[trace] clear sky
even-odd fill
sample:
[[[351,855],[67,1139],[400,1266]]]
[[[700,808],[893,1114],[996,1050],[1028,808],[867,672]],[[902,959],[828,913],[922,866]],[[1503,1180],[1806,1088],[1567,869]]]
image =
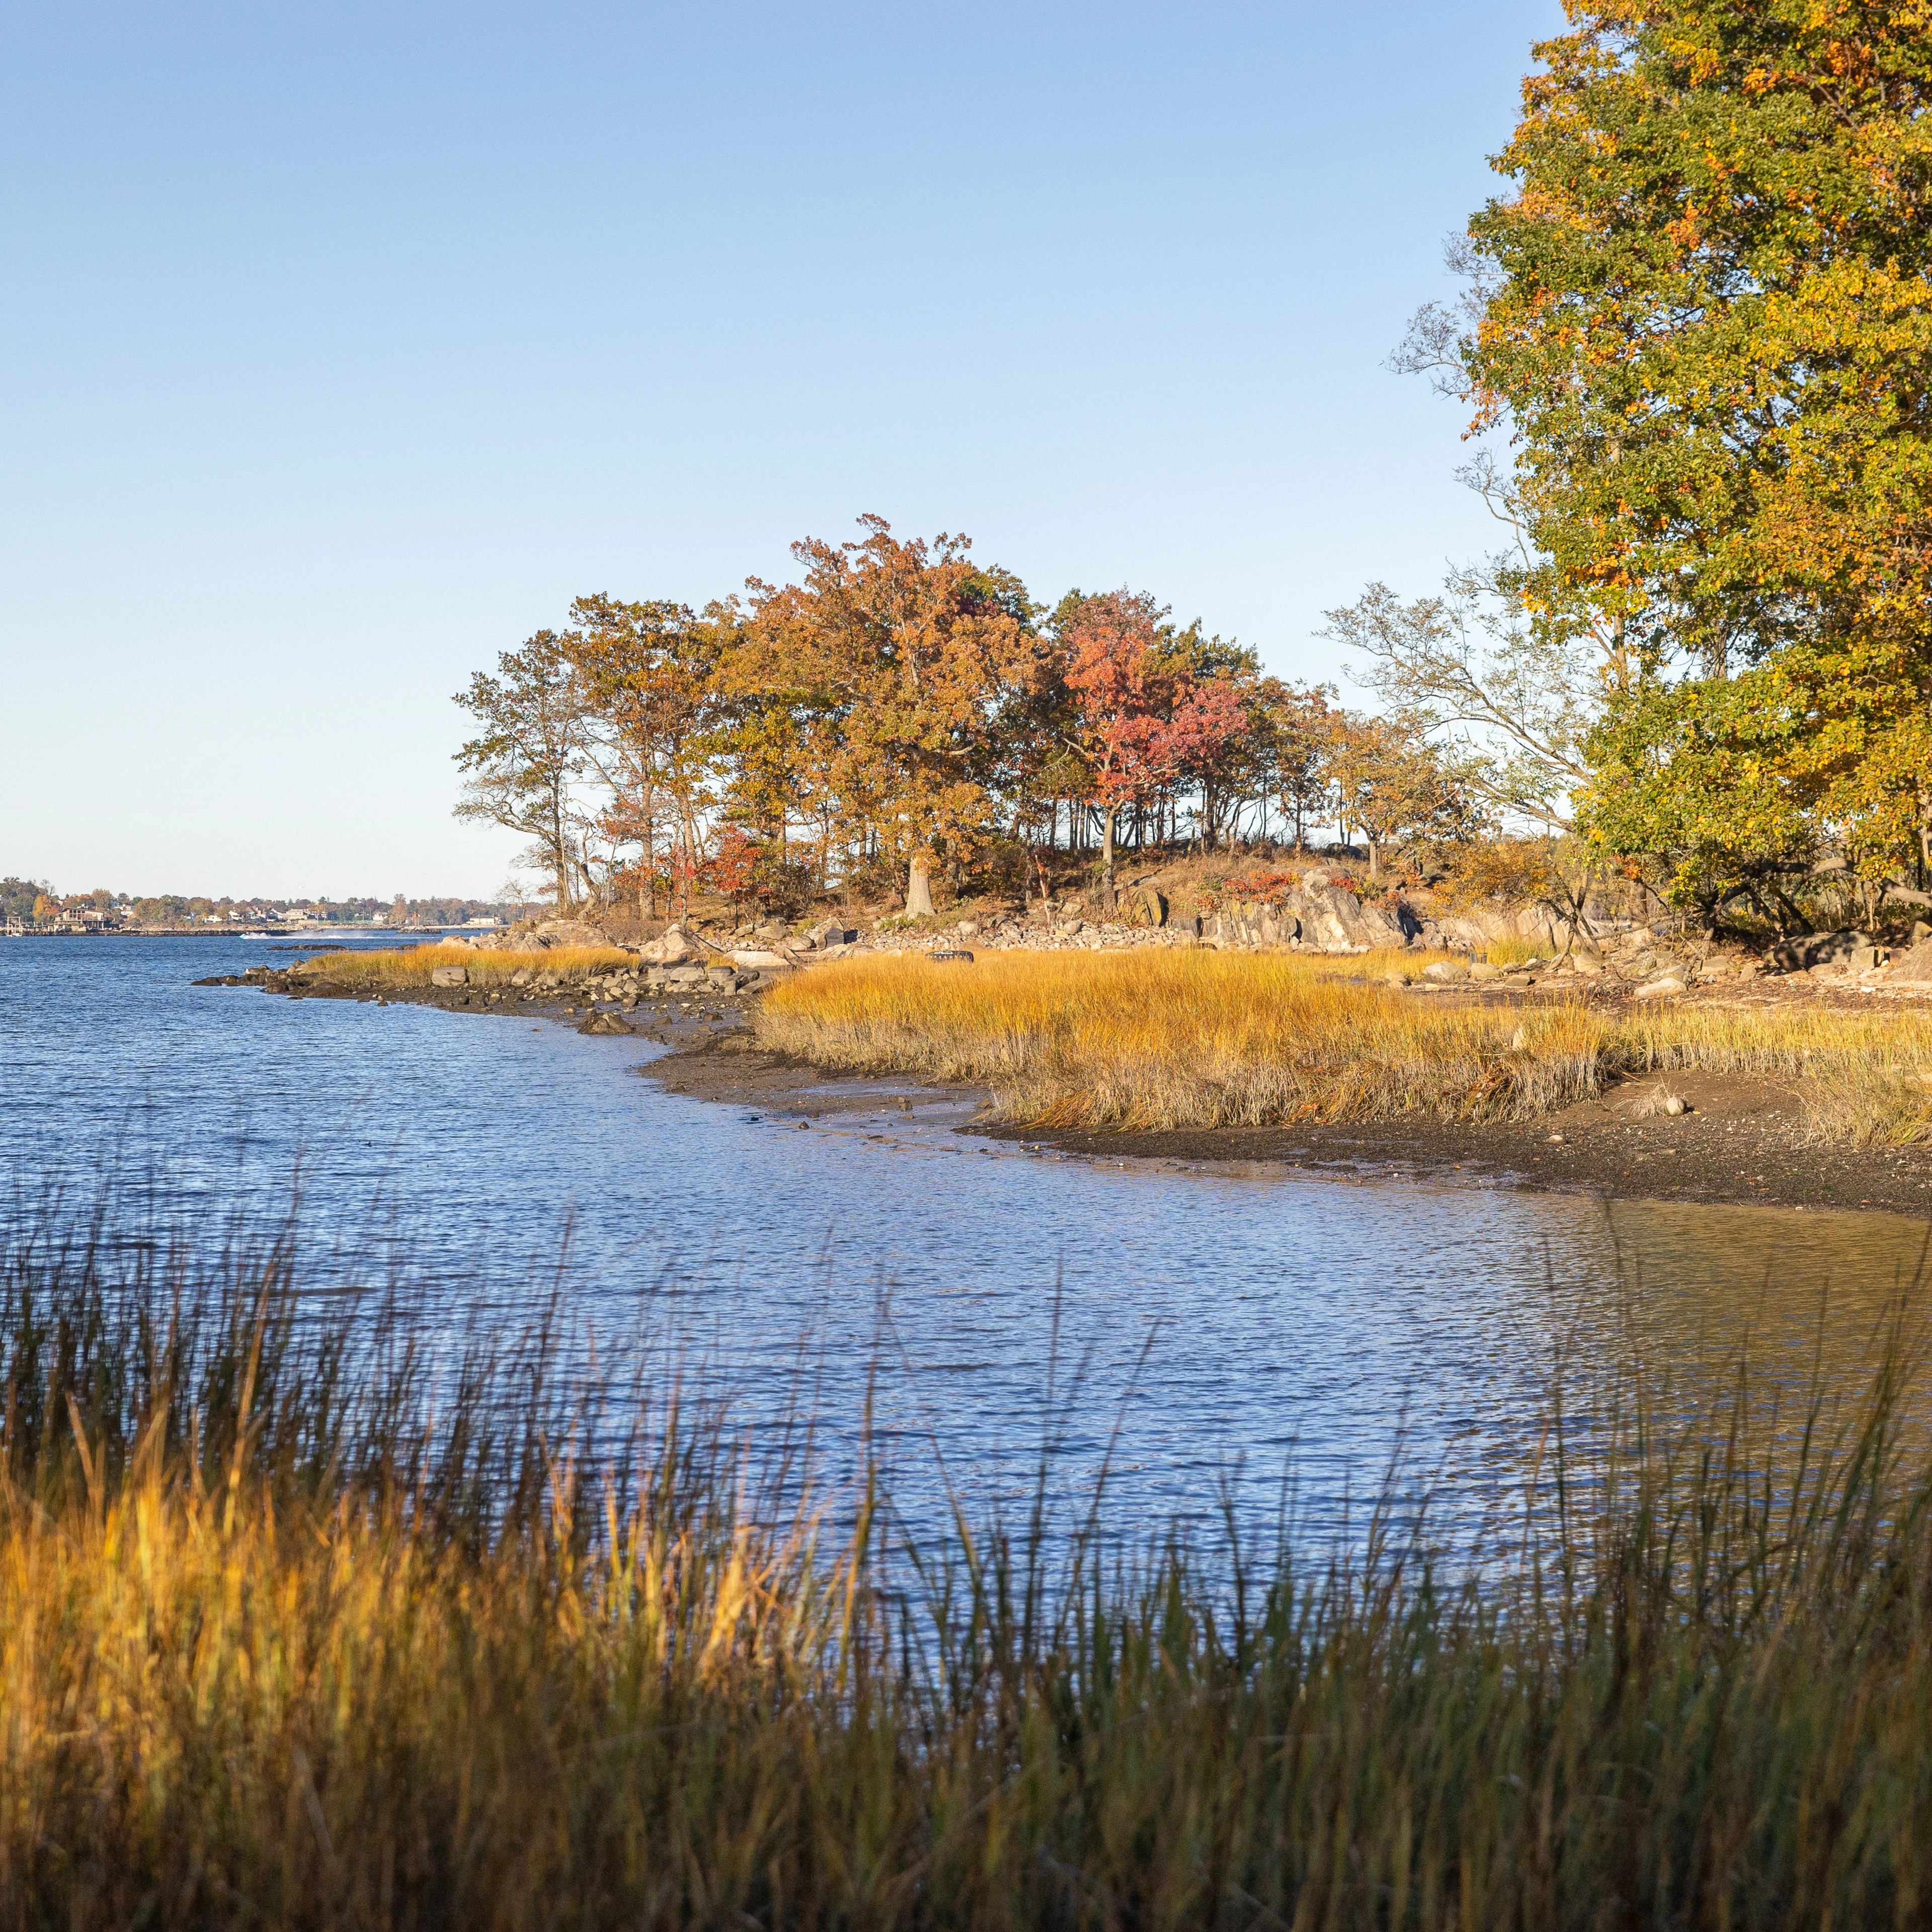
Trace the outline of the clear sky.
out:
[[[0,41],[0,869],[77,889],[319,895],[494,892],[516,842],[452,821],[458,686],[586,592],[702,600],[789,568],[788,543],[877,511],[903,534],[962,530],[1043,598],[1127,583],[1254,645],[1285,675],[1334,675],[1319,615],[1377,577],[1416,592],[1489,542],[1484,517],[1456,485],[1456,410],[1382,365],[1415,306],[1448,290],[1440,242],[1498,184],[1485,163],[1510,128],[1531,40],[1558,27],[1557,0],[1250,4],[65,4],[13,9]]]

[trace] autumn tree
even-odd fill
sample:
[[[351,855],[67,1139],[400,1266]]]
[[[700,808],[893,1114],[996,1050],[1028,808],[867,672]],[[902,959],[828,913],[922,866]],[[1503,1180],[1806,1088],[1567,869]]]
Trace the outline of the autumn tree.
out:
[[[1160,628],[1166,613],[1149,596],[1122,590],[1063,604],[1057,614],[1064,664],[1060,674],[1070,698],[1064,728],[1067,746],[1085,767],[1088,795],[1100,811],[1102,824],[1102,890],[1111,903],[1114,890],[1117,830],[1122,808],[1187,773],[1208,770],[1246,724],[1245,707],[1226,677],[1198,677],[1186,653],[1173,650]]]
[[[586,768],[587,720],[584,689],[572,659],[574,640],[546,629],[533,634],[518,650],[500,653],[496,676],[478,672],[454,701],[468,712],[479,730],[454,756],[468,778],[454,813],[459,818],[496,823],[532,839],[531,859],[552,876],[560,911],[574,904],[577,838],[572,790]]]
[[[579,598],[572,604],[567,648],[579,680],[586,718],[586,753],[605,782],[610,796],[597,823],[616,844],[638,844],[643,855],[635,874],[640,916],[653,912],[659,853],[668,858],[674,878],[689,882],[704,844],[703,824],[718,770],[720,702],[716,671],[733,629],[728,617],[714,610],[701,619],[684,604],[658,599],[626,603],[600,595]]]
[[[1395,718],[1343,716],[1338,718],[1326,753],[1326,762],[1346,832],[1350,827],[1360,830],[1368,848],[1370,879],[1379,879],[1383,850],[1397,842],[1414,838],[1450,838],[1466,836],[1474,828],[1467,802],[1415,722]]]
[[[1473,323],[1444,344],[1479,429],[1505,424],[1515,440],[1514,488],[1537,561],[1515,586],[1526,606],[1611,626],[1634,667],[1596,730],[1581,823],[1599,843],[1664,857],[1677,897],[1706,903],[1832,841],[1874,879],[1932,844],[1932,20],[1899,0],[1568,0],[1571,30],[1536,49],[1544,69],[1524,83],[1522,119],[1496,164],[1514,187],[1473,219],[1468,239],[1478,278]]]
[[[753,581],[745,637],[730,674],[740,697],[783,698],[843,830],[884,844],[906,868],[908,904],[916,910],[928,867],[935,855],[958,864],[993,834],[998,815],[996,786],[1006,710],[1042,674],[1042,653],[1010,596],[1011,580],[975,568],[967,538],[940,535],[932,544],[896,540],[883,518],[862,517],[862,538],[840,544],[809,538],[793,546],[804,580],[782,588]]]
[[[1303,850],[1308,824],[1318,820],[1329,807],[1332,791],[1328,761],[1343,717],[1335,702],[1336,694],[1330,686],[1299,686],[1272,676],[1259,680],[1252,700],[1254,734],[1264,747],[1264,768],[1270,799],[1292,827],[1295,848]]]

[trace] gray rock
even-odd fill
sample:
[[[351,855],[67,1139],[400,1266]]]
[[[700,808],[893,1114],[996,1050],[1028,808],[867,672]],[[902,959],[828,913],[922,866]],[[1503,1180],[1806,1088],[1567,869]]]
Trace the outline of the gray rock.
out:
[[[434,967],[430,977],[432,986],[440,988],[454,988],[466,986],[469,977],[467,968],[461,965],[446,964]]]
[[[1438,984],[1459,982],[1471,977],[1470,968],[1460,961],[1434,962],[1424,969],[1424,977]]]
[[[1774,964],[1787,971],[1798,971],[1822,964],[1840,964],[1848,962],[1854,954],[1871,946],[1870,935],[1849,929],[1787,940],[1774,949],[1772,956]]]
[[[1918,943],[1892,962],[1886,976],[1894,980],[1917,983],[1932,982],[1932,938]]]
[[[1673,975],[1666,975],[1637,988],[1632,997],[1639,999],[1652,999],[1681,995],[1686,992],[1686,985],[1683,980]]]

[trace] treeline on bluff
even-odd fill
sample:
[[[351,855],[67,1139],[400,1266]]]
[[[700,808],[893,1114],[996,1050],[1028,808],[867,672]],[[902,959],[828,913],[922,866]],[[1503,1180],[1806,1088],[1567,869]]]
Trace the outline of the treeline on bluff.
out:
[[[1396,359],[1466,406],[1477,454],[1464,472],[1505,529],[1507,546],[1414,598],[1375,584],[1326,626],[1380,700],[1379,716],[1350,714],[1332,692],[1263,676],[1252,651],[1173,622],[1154,597],[1125,590],[1036,604],[1010,572],[974,562],[963,538],[904,543],[874,518],[856,544],[800,543],[801,581],[707,606],[588,597],[463,695],[479,731],[459,755],[471,779],[463,809],[531,833],[562,902],[635,889],[641,906],[699,878],[736,897],[837,885],[922,908],[928,868],[1022,875],[1049,849],[1092,850],[1105,891],[1122,844],[1228,842],[1332,824],[1366,842],[1372,874],[1389,845],[1466,842],[1496,826],[1537,829],[1596,866],[1622,868],[1701,916],[1791,925],[1821,875],[1856,886],[1873,917],[1886,892],[1923,902],[1932,833],[1932,51],[1922,10],[1867,0],[1640,3],[1570,8],[1572,32],[1540,45],[1518,128],[1495,164],[1508,185],[1450,244],[1462,298],[1422,311]]]

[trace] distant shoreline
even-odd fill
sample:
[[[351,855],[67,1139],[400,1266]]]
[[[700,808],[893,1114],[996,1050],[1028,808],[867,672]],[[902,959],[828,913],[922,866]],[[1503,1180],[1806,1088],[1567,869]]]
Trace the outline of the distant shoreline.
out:
[[[502,928],[461,926],[386,928],[368,926],[314,927],[267,925],[244,928],[196,926],[126,928],[92,931],[38,931],[0,934],[0,938],[19,940],[85,939],[92,940],[153,938],[236,939],[256,937],[302,939],[325,947],[334,941],[322,934],[355,935],[394,940],[500,931]]]

